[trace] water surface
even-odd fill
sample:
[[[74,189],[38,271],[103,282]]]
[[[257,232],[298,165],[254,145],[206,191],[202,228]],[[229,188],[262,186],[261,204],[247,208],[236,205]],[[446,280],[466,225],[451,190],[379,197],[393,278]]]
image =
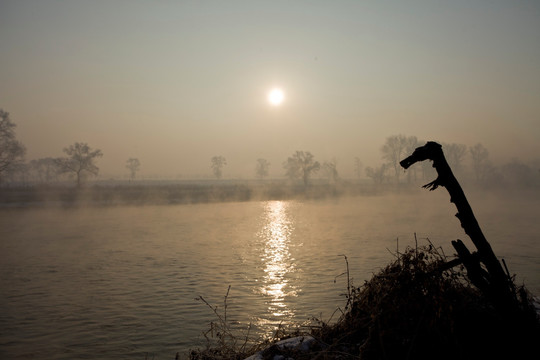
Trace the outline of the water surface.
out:
[[[252,324],[251,334],[268,337],[279,326],[306,321],[313,316],[327,321],[338,307],[344,307],[346,285],[344,254],[348,257],[354,284],[359,285],[393,258],[392,252],[415,244],[414,232],[421,245],[429,240],[451,255],[450,240],[461,238],[473,249],[454,215],[455,209],[444,192],[420,192],[414,195],[359,197],[326,201],[271,201],[189,205],[58,209],[40,208],[0,210],[0,330],[0,358],[72,359],[77,358],[144,359],[146,354],[157,359],[173,359],[176,352],[203,345],[202,332],[215,317],[204,303],[194,299],[200,296],[222,312],[227,288],[231,286],[227,302],[228,320],[237,328],[245,329]],[[505,258],[512,272],[534,292],[540,294],[540,246],[537,240],[540,228],[537,216],[540,207],[535,197],[502,197],[486,194],[480,194],[469,198],[481,225],[497,255]]]

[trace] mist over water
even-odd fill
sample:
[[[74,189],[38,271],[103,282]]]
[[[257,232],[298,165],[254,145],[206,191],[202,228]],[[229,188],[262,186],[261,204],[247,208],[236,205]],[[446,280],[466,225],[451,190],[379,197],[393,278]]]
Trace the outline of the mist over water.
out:
[[[343,254],[348,257],[354,284],[359,285],[394,257],[391,252],[415,245],[414,232],[420,244],[433,243],[452,255],[450,240],[460,238],[473,248],[454,215],[455,209],[444,191],[430,192],[419,190],[412,195],[363,196],[322,201],[260,201],[186,205],[94,207],[65,209],[37,208],[1,209],[0,224],[0,298],[1,358],[45,358],[49,359],[102,358],[128,359],[143,358],[147,352],[159,359],[173,358],[175,354],[204,344],[202,334],[214,318],[209,308],[194,298],[202,296],[220,311],[229,285],[228,318],[237,329],[246,329],[252,324],[252,333],[262,337],[271,335],[278,326],[304,322],[314,316],[327,321],[336,309],[345,305],[346,278],[338,275],[345,271]],[[481,226],[497,255],[506,259],[511,272],[535,294],[540,294],[540,248],[537,243],[540,226],[536,219],[540,206],[536,196],[503,196],[480,192],[470,195],[469,199]]]

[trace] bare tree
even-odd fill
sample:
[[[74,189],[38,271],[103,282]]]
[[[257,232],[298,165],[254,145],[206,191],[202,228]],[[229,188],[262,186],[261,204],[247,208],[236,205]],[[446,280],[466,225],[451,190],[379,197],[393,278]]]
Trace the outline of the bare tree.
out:
[[[0,109],[0,181],[4,172],[8,171],[10,167],[14,167],[22,163],[27,150],[22,143],[16,140],[15,129],[16,125],[11,120],[8,112],[6,112],[2,109]]]
[[[332,161],[327,162],[325,161],[322,166],[322,170],[329,183],[335,183],[337,182],[339,177],[337,169],[337,160],[335,159],[330,160]]]
[[[426,161],[422,161],[420,164],[421,171],[422,175],[422,180],[432,179],[435,175],[436,177],[436,172],[431,163],[432,162]]]
[[[410,137],[406,137],[404,141],[404,145],[405,153],[411,153],[417,148],[420,146],[420,143],[416,136],[408,136]],[[414,180],[415,182],[417,179],[417,167],[412,166],[414,167],[409,168],[407,172],[407,182],[410,183]]]
[[[135,179],[136,173],[140,168],[140,161],[136,158],[129,158],[126,162],[126,167],[130,172],[130,181]]]
[[[2,179],[9,183],[16,183],[26,185],[31,181],[31,175],[30,166],[26,163],[21,161],[15,163],[8,167],[6,171],[3,174]]]
[[[473,170],[476,178],[477,182],[483,182],[488,171],[491,165],[489,161],[489,154],[486,148],[481,144],[479,143],[474,146],[469,148],[472,159]]]
[[[63,150],[69,157],[55,159],[61,173],[67,173],[73,175],[75,174],[77,187],[80,187],[83,179],[87,176],[97,176],[99,169],[94,163],[96,159],[103,156],[101,149],[93,150],[85,143],[78,143],[73,144]]]
[[[358,178],[361,178],[363,165],[359,157],[355,157],[354,162],[354,172]]]
[[[227,164],[226,159],[222,156],[213,156],[211,159],[211,167],[214,175],[217,179],[221,179],[222,175],[222,170],[223,166]]]
[[[259,158],[258,160],[257,158],[256,173],[257,177],[262,179],[263,178],[267,177],[269,173],[269,169],[270,163],[265,159]]]
[[[320,165],[318,161],[314,161],[314,156],[309,152],[300,151],[296,151],[292,156],[287,159],[287,161],[283,163],[283,167],[284,167],[286,171],[286,175],[291,179],[302,178],[305,186],[307,186],[309,181],[309,177],[320,169]]]
[[[443,150],[448,163],[452,169],[455,174],[461,173],[463,169],[463,163],[465,159],[467,152],[467,146],[462,144],[450,143],[452,144],[442,143]]]
[[[388,163],[388,164],[394,168],[394,172],[396,183],[399,183],[400,174],[402,170],[399,163],[406,153],[407,145],[407,138],[402,135],[395,135],[387,138],[385,143],[381,149],[384,158]]]
[[[513,160],[506,164],[501,167],[502,175],[504,179],[505,183],[515,186],[525,187],[529,187],[534,186],[540,184],[540,180],[534,170],[528,165],[523,163],[516,159],[511,159]]]
[[[404,142],[405,150],[406,152],[410,151],[414,151],[416,148],[421,146],[421,142],[418,140],[416,136],[408,136],[403,140]]]
[[[387,164],[382,164],[379,168],[366,167],[365,172],[367,177],[371,178],[376,184],[382,184],[386,176],[386,173],[388,166]]]
[[[30,171],[35,181],[42,183],[49,183],[58,180],[58,176],[59,170],[57,163],[54,158],[47,157],[49,158],[43,158],[31,160],[29,164]]]

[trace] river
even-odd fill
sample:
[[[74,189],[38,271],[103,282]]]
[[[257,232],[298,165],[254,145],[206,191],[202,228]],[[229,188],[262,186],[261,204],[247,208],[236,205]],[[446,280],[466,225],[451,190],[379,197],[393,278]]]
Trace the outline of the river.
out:
[[[0,359],[95,359],[173,359],[176,353],[204,345],[202,333],[216,317],[200,296],[223,315],[226,291],[227,319],[235,329],[250,329],[251,336],[270,336],[278,327],[305,322],[314,317],[327,321],[337,309],[345,305],[346,276],[340,276],[346,269],[343,255],[347,256],[354,285],[360,285],[391,260],[394,252],[415,244],[415,233],[418,244],[434,243],[451,256],[450,240],[462,238],[469,248],[473,247],[454,216],[455,210],[444,191],[419,191],[413,195],[362,196],[321,201],[258,201],[209,204],[90,207],[84,208],[13,208],[0,210]],[[540,294],[540,244],[538,240],[540,204],[538,196],[502,196],[483,192],[470,196],[471,204],[488,240],[499,257],[504,257],[517,282],[524,282],[533,293]]]

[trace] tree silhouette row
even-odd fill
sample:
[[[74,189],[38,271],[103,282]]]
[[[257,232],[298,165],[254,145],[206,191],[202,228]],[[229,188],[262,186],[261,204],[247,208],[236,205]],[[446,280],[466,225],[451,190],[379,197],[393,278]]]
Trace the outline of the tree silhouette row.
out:
[[[99,175],[98,159],[104,156],[101,150],[91,148],[87,143],[77,142],[63,149],[65,157],[34,159],[25,163],[26,147],[16,139],[15,125],[6,111],[0,109],[0,183],[52,183],[60,181],[65,177],[74,179],[76,185],[80,186],[86,179]],[[449,164],[458,177],[472,180],[483,185],[509,184],[523,186],[540,186],[540,158],[528,164],[515,159],[499,167],[495,166],[490,159],[488,150],[480,143],[468,147],[464,144],[448,143],[442,142],[444,153]],[[364,167],[360,157],[354,157],[353,172],[357,179],[371,179],[374,184],[394,183],[411,183],[433,177],[433,171],[429,163],[425,162],[414,166],[404,172],[399,165],[399,161],[425,143],[414,136],[399,135],[388,136],[380,149],[382,162],[377,165]],[[320,163],[311,152],[297,150],[282,163],[282,176],[292,181],[297,181],[305,186],[309,185],[311,179],[316,175],[330,183],[338,183],[343,180],[339,177],[338,161],[334,159]],[[210,158],[210,168],[214,177],[219,180],[223,178],[227,160],[221,154]],[[254,176],[259,179],[269,178],[271,164],[266,158],[255,159]],[[124,167],[129,171],[129,180],[134,181],[143,164],[136,158],[128,158]]]

